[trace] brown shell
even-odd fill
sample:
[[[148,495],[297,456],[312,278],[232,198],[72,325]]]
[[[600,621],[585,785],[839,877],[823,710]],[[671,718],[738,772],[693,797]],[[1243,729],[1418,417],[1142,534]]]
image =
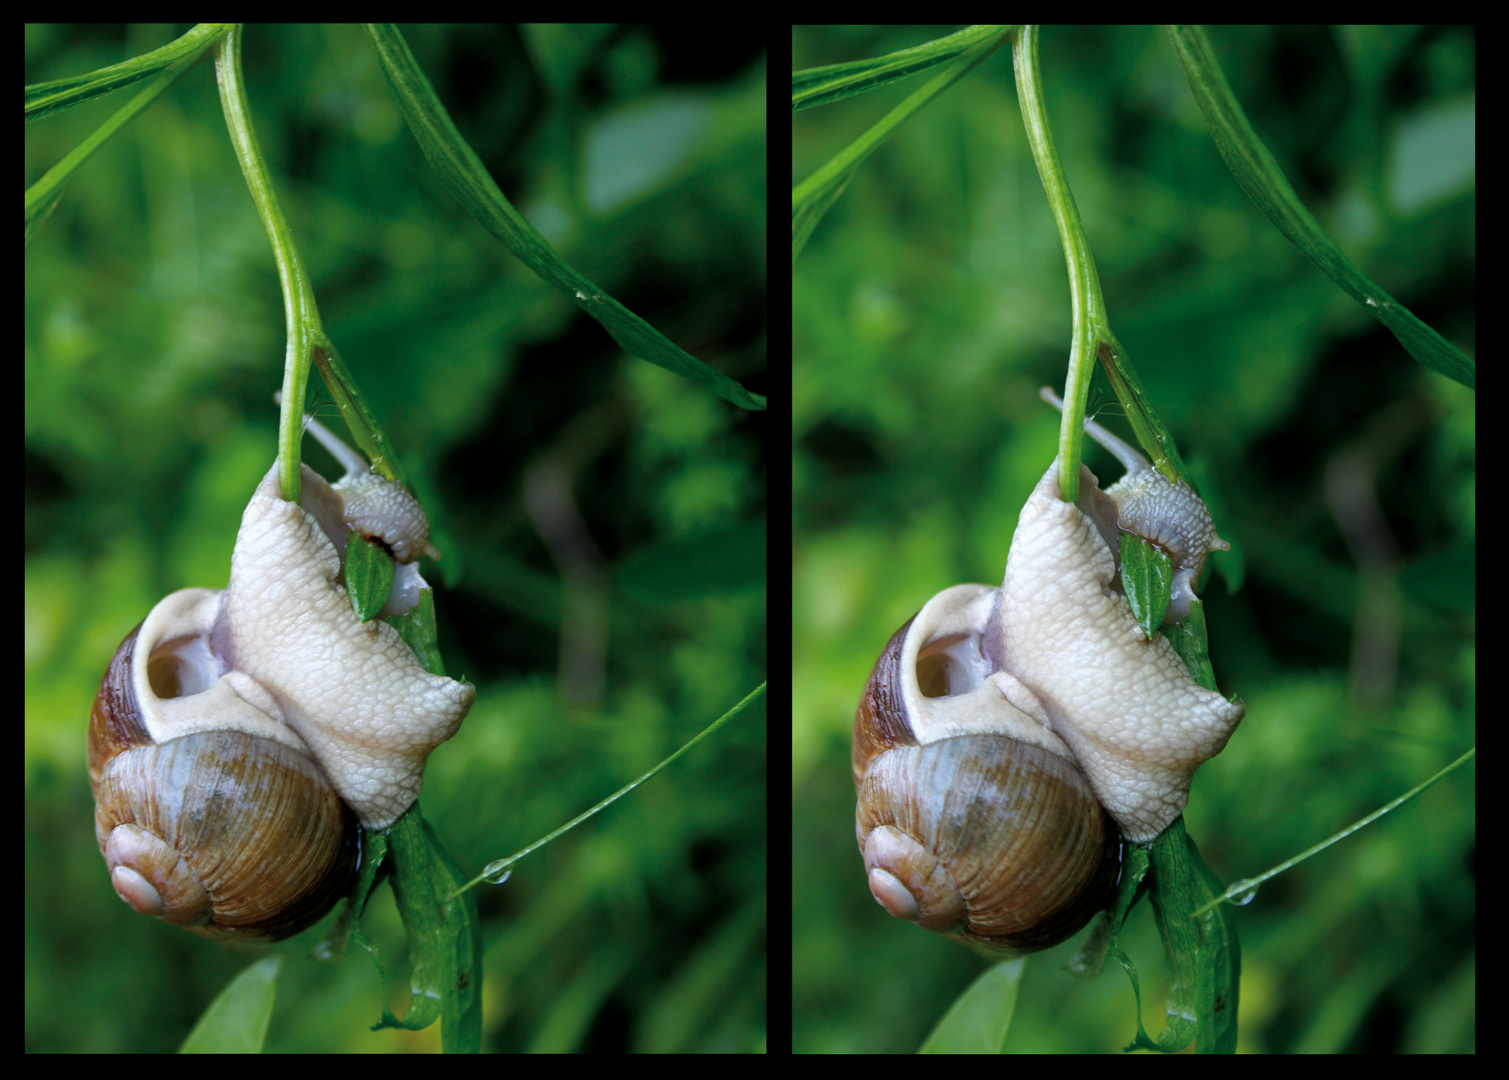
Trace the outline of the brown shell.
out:
[[[857,710],[852,752],[857,792],[856,835],[874,897],[889,913],[997,955],[1015,956],[1047,948],[1072,936],[1106,903],[1120,869],[1120,835],[1075,764],[1046,749],[999,735],[960,735],[920,746],[902,710],[900,655],[910,621],[892,637],[876,665]],[[920,670],[916,676],[925,696],[942,694],[940,673]]]
[[[893,915],[1010,956],[1048,948],[1072,936],[1105,904],[1119,871],[1119,837],[1082,777],[1070,763],[1040,748],[994,736],[961,736],[923,747],[899,747],[876,757],[860,786],[856,831],[874,896]]]
[[[220,940],[272,941],[298,933],[321,918],[348,889],[357,858],[357,821],[312,759],[285,745],[238,732],[203,732],[155,744],[144,730],[128,673],[140,626],[126,638],[108,668],[90,716],[89,768],[96,799],[96,835],[117,892],[134,909]],[[176,696],[171,664],[151,665],[153,689],[164,697]]]

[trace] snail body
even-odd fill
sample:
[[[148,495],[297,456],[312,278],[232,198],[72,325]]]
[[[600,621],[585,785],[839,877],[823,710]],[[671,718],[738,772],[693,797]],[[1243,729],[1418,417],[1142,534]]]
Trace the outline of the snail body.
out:
[[[1188,616],[1196,596],[1194,590],[1208,555],[1214,550],[1229,550],[1230,544],[1217,535],[1208,508],[1188,484],[1166,478],[1156,470],[1138,450],[1092,420],[1086,420],[1085,431],[1118,459],[1126,471],[1122,479],[1105,490],[1102,498],[1081,499],[1081,508],[1099,527],[1111,550],[1119,571],[1119,549],[1114,530],[1129,533],[1168,555],[1174,569],[1170,603],[1163,623],[1172,624]],[[1063,402],[1049,388],[1042,388],[1041,397],[1062,412]]]
[[[369,829],[385,829],[416,801],[427,754],[456,731],[475,697],[475,688],[425,671],[394,629],[379,620],[363,623],[354,611],[341,580],[344,540],[351,530],[340,495],[320,474],[303,466],[301,506],[281,499],[276,462],[253,493],[237,535],[227,589],[184,589],[163,598],[121,645],[105,673],[89,719],[89,772],[96,799],[96,835],[117,892],[132,908],[210,936],[256,941],[285,937],[317,921],[346,890],[356,861],[358,821]]]
[[[339,501],[339,518],[345,528],[381,545],[401,567],[413,565],[421,554],[437,560],[440,554],[430,545],[428,521],[416,499],[403,487],[371,471],[360,455],[316,420],[305,415],[305,427],[336,459],[344,471],[342,478],[327,486]]]
[[[855,825],[873,896],[891,913],[995,954],[1016,955],[1053,944],[1077,931],[1105,902],[1117,875],[1120,840],[1150,842],[1183,811],[1194,769],[1223,748],[1244,708],[1196,684],[1166,638],[1145,636],[1119,588],[1115,536],[1122,528],[1116,502],[1083,467],[1079,506],[1059,499],[1056,459],[1033,490],[1018,520],[1001,588],[961,584],[940,593],[894,635],[874,668],[855,716],[852,762],[859,802]],[[1204,551],[1190,565],[1190,599]]]

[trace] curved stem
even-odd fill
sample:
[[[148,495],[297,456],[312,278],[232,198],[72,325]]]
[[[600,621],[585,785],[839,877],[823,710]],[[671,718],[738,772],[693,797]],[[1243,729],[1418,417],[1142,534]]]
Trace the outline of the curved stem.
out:
[[[1068,268],[1073,326],[1069,363],[1064,392],[1065,407],[1059,442],[1059,485],[1061,497],[1070,503],[1078,501],[1079,465],[1082,455],[1084,407],[1099,341],[1111,338],[1098,274],[1069,184],[1056,151],[1043,94],[1037,46],[1038,26],[1023,26],[1013,40],[1014,69],[1025,131],[1060,237]]]
[[[311,284],[264,163],[250,115],[240,61],[241,25],[237,25],[218,43],[216,51],[217,82],[229,134],[256,210],[266,229],[273,251],[283,293],[288,341],[285,363],[279,433],[280,486],[287,501],[300,500],[300,441],[302,433],[302,413],[312,348],[323,333]]]

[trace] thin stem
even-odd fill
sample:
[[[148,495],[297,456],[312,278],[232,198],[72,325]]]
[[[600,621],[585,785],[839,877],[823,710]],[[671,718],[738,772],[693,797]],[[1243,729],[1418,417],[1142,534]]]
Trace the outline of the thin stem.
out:
[[[243,27],[238,25],[218,43],[216,53],[217,83],[231,141],[254,204],[268,234],[280,278],[284,302],[288,345],[286,354],[279,433],[280,486],[286,500],[298,502],[300,495],[300,447],[303,407],[313,346],[323,335],[313,289],[264,162],[249,113],[249,105],[240,62],[240,46]]]

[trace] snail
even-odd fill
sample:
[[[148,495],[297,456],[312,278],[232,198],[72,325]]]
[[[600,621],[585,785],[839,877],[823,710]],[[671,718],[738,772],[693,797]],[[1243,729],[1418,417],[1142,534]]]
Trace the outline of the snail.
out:
[[[857,792],[856,832],[872,895],[891,914],[998,956],[1017,956],[1053,945],[1077,932],[1106,902],[1119,873],[1120,840],[1148,843],[1183,812],[1195,768],[1224,748],[1245,707],[1197,684],[1164,635],[1145,636],[1120,588],[1118,529],[1152,528],[1151,542],[1185,548],[1173,557],[1186,575],[1186,613],[1207,550],[1222,548],[1199,497],[1144,466],[1104,493],[1090,470],[1081,466],[1079,506],[1060,501],[1056,458],[1026,501],[1014,534],[1001,587],[958,585],[939,593],[893,635],[872,671],[855,714],[851,763]],[[1183,502],[1182,518],[1165,510]],[[1154,476],[1176,491],[1159,492]]]
[[[347,890],[357,859],[357,823],[377,831],[390,825],[416,801],[428,753],[455,733],[475,697],[475,687],[426,672],[394,628],[379,620],[360,621],[342,583],[342,557],[351,531],[373,535],[401,560],[385,612],[400,614],[417,603],[426,585],[412,560],[429,548],[425,516],[409,494],[382,477],[369,478],[359,456],[322,429],[348,473],[334,485],[303,465],[300,506],[283,500],[275,461],[242,515],[226,590],[188,588],[170,594],[126,637],[108,666],[90,713],[88,754],[97,839],[119,897],[134,909],[213,938],[259,942],[290,936],[320,919]]]
[[[405,488],[371,471],[358,453],[333,434],[324,425],[305,414],[305,429],[315,436],[345,470],[342,478],[329,486],[340,500],[339,515],[347,529],[380,544],[400,566],[412,566],[421,553],[437,560],[441,555],[429,544],[427,519],[417,501]],[[344,547],[344,540],[337,540],[338,546]]]
[[[1170,625],[1188,616],[1195,597],[1194,588],[1209,552],[1229,549],[1231,545],[1216,535],[1211,515],[1200,497],[1183,481],[1170,481],[1155,470],[1139,451],[1090,419],[1085,422],[1085,431],[1116,457],[1126,470],[1124,478],[1103,492],[1115,509],[1109,513],[1104,499],[1093,500],[1091,514],[1118,560],[1116,585],[1119,589],[1119,546],[1115,533],[1116,529],[1132,534],[1169,556],[1174,571],[1170,603],[1163,622]],[[1040,392],[1041,398],[1062,412],[1063,402],[1046,386]]]

